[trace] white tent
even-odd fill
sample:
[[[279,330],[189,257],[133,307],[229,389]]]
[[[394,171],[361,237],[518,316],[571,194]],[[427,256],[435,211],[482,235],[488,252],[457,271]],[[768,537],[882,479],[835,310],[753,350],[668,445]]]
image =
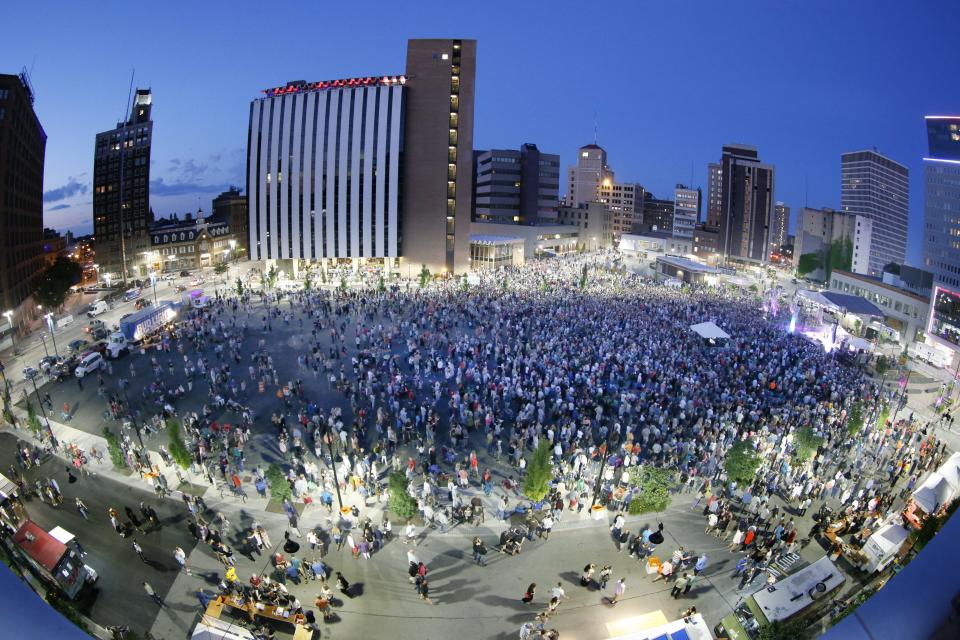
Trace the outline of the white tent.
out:
[[[863,569],[869,573],[882,570],[891,562],[909,536],[909,532],[903,527],[897,524],[887,524],[879,529],[867,540],[862,549],[868,560]]]
[[[705,322],[700,324],[692,325],[690,328],[695,332],[705,339],[729,339],[731,336],[724,331],[713,322]]]
[[[937,471],[940,475],[944,477],[955,493],[960,492],[960,451],[952,455]]]
[[[250,631],[237,624],[215,618],[204,614],[194,629],[190,640],[253,640],[254,638]]]
[[[955,493],[946,479],[938,473],[934,471],[913,494],[913,500],[925,513],[929,514],[933,513],[951,499]]]

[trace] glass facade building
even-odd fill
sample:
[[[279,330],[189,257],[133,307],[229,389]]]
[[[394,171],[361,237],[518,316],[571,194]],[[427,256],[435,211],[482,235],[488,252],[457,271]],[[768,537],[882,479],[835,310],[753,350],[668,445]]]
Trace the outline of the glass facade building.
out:
[[[954,288],[960,288],[960,116],[927,116],[926,121],[928,137],[929,156],[924,159],[925,185],[924,252],[924,267],[933,274],[935,282]]]

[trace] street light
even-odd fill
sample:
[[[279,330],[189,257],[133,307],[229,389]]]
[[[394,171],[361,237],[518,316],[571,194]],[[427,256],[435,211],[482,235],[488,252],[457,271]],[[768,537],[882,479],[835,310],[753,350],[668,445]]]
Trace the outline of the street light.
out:
[[[37,400],[40,407],[51,443],[52,447],[56,449],[58,445],[51,426],[50,421],[46,413],[44,405],[39,395],[38,389],[35,380],[37,375],[35,375],[29,379],[32,382]]]
[[[14,355],[18,355],[17,347],[15,338],[16,330],[12,321],[13,314],[13,310],[8,310],[3,313],[3,315],[6,319],[10,327],[11,331],[11,338]]]
[[[156,271],[151,271],[149,274],[153,290],[154,298],[154,302],[155,306],[157,305],[156,282],[157,278]]]
[[[43,317],[46,319],[50,334],[54,347],[56,356],[59,357],[58,349],[56,344],[54,327],[53,318],[53,313],[49,312]]]
[[[107,288],[110,288],[111,286],[112,275],[108,272],[108,273],[104,274],[104,279],[106,280],[106,284]],[[98,275],[99,277],[99,272]]]

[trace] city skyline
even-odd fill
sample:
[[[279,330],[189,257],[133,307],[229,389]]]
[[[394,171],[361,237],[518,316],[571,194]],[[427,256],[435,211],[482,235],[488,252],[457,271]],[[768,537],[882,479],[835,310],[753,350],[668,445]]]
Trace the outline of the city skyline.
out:
[[[871,12],[819,3],[778,7],[777,12],[745,12],[735,19],[705,2],[683,8],[623,6],[615,12],[623,18],[605,27],[603,66],[581,59],[576,37],[585,27],[608,21],[586,9],[567,4],[546,15],[535,6],[518,7],[516,25],[525,24],[524,15],[537,16],[543,30],[534,34],[494,22],[482,8],[462,10],[453,18],[424,6],[414,20],[400,9],[384,4],[363,33],[379,47],[347,48],[358,27],[326,30],[322,39],[305,38],[315,26],[308,18],[289,25],[282,36],[271,40],[271,55],[265,56],[255,47],[238,51],[230,43],[261,38],[256,20],[237,13],[230,29],[221,29],[219,5],[200,7],[188,22],[160,15],[151,21],[152,41],[177,46],[133,47],[142,33],[119,33],[106,41],[85,40],[94,16],[70,4],[42,15],[23,6],[10,9],[14,21],[44,24],[51,37],[30,39],[26,30],[12,34],[0,46],[6,73],[29,67],[37,96],[35,108],[49,137],[44,182],[46,226],[91,232],[93,136],[120,119],[125,110],[131,67],[136,67],[135,86],[152,88],[156,102],[150,203],[158,216],[209,208],[211,199],[232,184],[244,186],[248,106],[261,90],[292,80],[316,81],[365,74],[370,68],[402,73],[402,52],[408,38],[440,35],[478,39],[477,99],[474,149],[517,148],[526,141],[560,155],[561,168],[573,163],[576,149],[597,137],[621,181],[638,183],[662,198],[679,182],[707,189],[707,167],[725,143],[756,145],[778,172],[776,198],[797,211],[803,206],[840,208],[840,153],[873,148],[907,166],[912,174],[907,259],[918,266],[922,255],[924,115],[957,113],[956,98],[932,69],[960,60],[942,16],[947,3],[928,2],[920,9],[873,2]],[[749,28],[766,54],[762,60],[726,62],[724,67],[713,67],[714,53],[734,26]],[[841,47],[870,52],[870,63],[852,78],[830,60]],[[799,32],[816,31],[821,47],[780,46],[783,29]],[[768,78],[752,89],[726,80],[749,69]],[[914,45],[908,50],[885,46],[890,25]],[[681,98],[670,89],[679,76],[691,80],[695,99]],[[516,51],[540,52],[536,69],[514,63]],[[641,49],[631,45],[630,24],[647,24]],[[334,7],[322,22],[336,24],[351,17]],[[620,95],[589,89],[617,82]],[[685,29],[678,32],[666,28],[682,17]],[[133,7],[131,19],[146,16],[147,9]],[[900,80],[891,90],[890,73]]]

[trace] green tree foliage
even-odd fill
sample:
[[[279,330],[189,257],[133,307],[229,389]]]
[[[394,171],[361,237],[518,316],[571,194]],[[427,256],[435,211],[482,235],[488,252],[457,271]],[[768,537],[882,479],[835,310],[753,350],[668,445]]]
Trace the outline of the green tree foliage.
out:
[[[222,274],[227,272],[228,268],[227,264],[223,262],[214,265],[214,273],[218,275],[222,275]]]
[[[62,305],[71,286],[81,282],[83,270],[81,265],[77,262],[64,256],[60,256],[42,275],[36,289],[33,294],[38,303],[51,310],[58,308]]]
[[[540,502],[549,493],[549,485],[552,475],[551,446],[546,440],[542,440],[533,455],[530,462],[527,466],[527,473],[523,485],[523,492],[525,496],[534,502]]]
[[[102,433],[107,442],[108,452],[109,456],[114,467],[119,469],[123,469],[127,467],[127,463],[126,458],[120,446],[118,437],[108,428],[104,426]]]
[[[847,237],[836,239],[830,244],[825,267],[825,280],[829,282],[832,271],[836,269],[847,271],[851,271],[853,252],[852,240]]]
[[[731,447],[724,460],[724,468],[730,481],[734,481],[740,484],[752,483],[761,461],[750,440],[738,440]]]
[[[795,620],[787,622],[776,621],[760,628],[757,640],[806,640],[812,636],[808,632],[807,624],[801,620]]]
[[[292,495],[292,489],[287,478],[278,464],[274,463],[267,468],[265,476],[269,486],[271,497],[276,501],[281,502]]]
[[[799,259],[797,269],[798,276],[803,276],[816,270],[823,266],[823,262],[821,254],[817,251],[812,253],[802,254]]]
[[[279,464],[273,463],[268,466],[265,475],[265,479],[267,480],[271,497],[277,501],[281,501],[288,499],[292,496],[292,488],[286,475]]]
[[[929,516],[923,523],[920,529],[912,531],[910,535],[914,543],[912,550],[913,553],[919,553],[935,536],[940,530],[949,518],[960,506],[960,499],[954,499],[940,516]]]
[[[877,375],[883,375],[889,369],[890,365],[889,359],[884,355],[879,355],[874,366]]]
[[[244,287],[243,282],[239,276],[236,280],[236,289],[238,297],[242,297],[244,293]]]
[[[188,449],[180,433],[181,428],[178,422],[172,419],[166,421],[169,443],[169,453],[176,463],[182,468],[186,469],[192,464],[192,458]]]
[[[429,270],[425,264],[423,264],[419,276],[419,285],[421,288],[425,287],[431,278],[431,274]]]
[[[404,473],[398,471],[390,474],[389,479],[389,511],[401,518],[406,520],[411,518],[418,512],[417,503],[415,499],[408,494],[408,481]]]
[[[347,289],[347,280],[345,276],[341,276],[339,287],[341,291],[345,292]]]
[[[27,399],[26,403],[27,415],[28,413],[27,423],[30,430],[36,437],[40,437],[42,433],[42,425],[31,402]]]
[[[670,490],[674,483],[672,473],[665,469],[645,465],[639,468],[634,467],[631,472],[631,484],[640,489],[640,494],[632,499],[628,507],[629,514],[636,515],[652,512],[660,512],[665,510],[670,502]]]
[[[579,283],[579,288],[585,289],[587,284],[587,278],[588,270],[586,265],[583,265],[581,273],[581,277]]]
[[[312,287],[313,281],[313,276],[311,271],[307,271],[305,275],[304,282],[304,292],[310,292]]]
[[[812,458],[823,441],[823,438],[816,435],[812,428],[806,427],[796,432],[794,439],[795,452],[794,457],[795,462],[802,465]]]
[[[384,277],[381,273],[378,280],[378,285],[377,287],[379,292],[381,292],[381,293],[386,291],[386,287]]]
[[[855,436],[862,428],[864,423],[863,406],[861,402],[858,401],[853,404],[848,413],[847,422],[847,428],[850,435]]]
[[[272,265],[267,273],[265,277],[267,286],[272,290],[275,286],[279,277],[279,273],[275,265]]]

